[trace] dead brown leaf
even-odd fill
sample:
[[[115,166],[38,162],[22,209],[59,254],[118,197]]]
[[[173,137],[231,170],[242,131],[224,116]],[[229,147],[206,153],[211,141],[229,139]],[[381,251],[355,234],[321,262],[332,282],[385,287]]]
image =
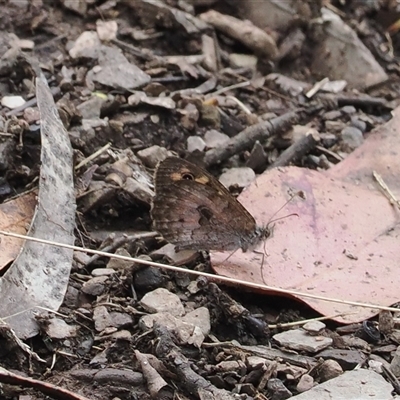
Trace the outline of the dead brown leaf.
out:
[[[240,200],[252,212],[259,224],[266,224],[276,211],[298,190],[304,191],[305,199],[296,197],[280,212],[279,216],[296,213],[299,217],[290,217],[276,222],[272,237],[266,241],[267,254],[262,267],[262,254],[237,252],[226,261],[227,253],[212,253],[212,263],[219,274],[287,289],[339,299],[389,306],[399,301],[398,280],[400,220],[399,211],[390,204],[372,177],[373,169],[378,172],[395,195],[400,197],[400,142],[399,129],[400,109],[398,108],[390,122],[369,135],[365,143],[334,168],[324,173],[295,167],[273,169],[264,174],[247,190],[242,193]],[[300,298],[323,315],[348,314],[336,318],[337,321],[349,323],[363,320],[376,314],[377,310],[357,307],[332,302]]]
[[[36,204],[36,193],[31,192],[0,205],[0,230],[9,231],[25,235],[27,232],[33,216]],[[0,267],[0,271],[9,265],[20,252],[23,240],[5,236],[1,238]]]

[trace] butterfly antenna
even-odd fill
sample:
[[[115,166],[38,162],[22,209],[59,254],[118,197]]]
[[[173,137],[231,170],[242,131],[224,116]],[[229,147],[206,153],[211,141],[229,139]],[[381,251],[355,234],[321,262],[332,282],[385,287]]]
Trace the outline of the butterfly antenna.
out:
[[[231,254],[230,253],[227,257],[227,258],[224,259],[220,264],[222,264],[226,262],[230,257],[234,255],[234,253],[239,249],[234,250]]]
[[[299,191],[295,193],[291,195],[291,196],[276,212],[272,215],[267,223],[267,227],[271,224],[280,220],[293,216],[300,216],[296,213],[292,213],[290,214],[279,218],[273,219],[282,209],[286,207],[287,204],[291,202],[294,198],[298,196],[303,199],[305,199],[305,196],[303,191]]]

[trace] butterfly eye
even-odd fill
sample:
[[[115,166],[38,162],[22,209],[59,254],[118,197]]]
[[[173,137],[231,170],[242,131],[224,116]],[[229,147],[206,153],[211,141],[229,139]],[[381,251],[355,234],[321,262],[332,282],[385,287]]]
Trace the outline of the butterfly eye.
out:
[[[194,180],[194,176],[192,174],[188,173],[183,173],[182,175],[182,179],[185,180]]]

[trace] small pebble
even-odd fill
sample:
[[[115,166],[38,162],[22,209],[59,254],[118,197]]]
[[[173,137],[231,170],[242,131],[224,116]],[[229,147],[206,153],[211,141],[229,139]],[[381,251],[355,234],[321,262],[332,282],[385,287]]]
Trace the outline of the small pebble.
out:
[[[382,374],[383,371],[382,366],[383,364],[381,362],[373,360],[369,360],[368,363],[369,369],[370,369],[377,373]]]
[[[199,327],[204,335],[205,337],[209,334],[211,330],[211,326],[210,315],[208,308],[204,307],[200,307],[190,312],[181,318],[182,321]]]
[[[309,390],[313,387],[314,383],[314,379],[310,375],[306,374],[304,374],[300,379],[296,387],[297,391],[300,393],[302,393]]]
[[[221,175],[219,179],[222,184],[227,188],[231,187],[236,186],[243,188],[247,186],[254,181],[255,177],[255,173],[251,168],[245,167],[239,168],[232,168],[228,170]]]
[[[329,148],[336,144],[338,140],[337,136],[331,133],[321,133],[320,135],[321,141],[324,147]]]
[[[310,154],[307,156],[307,160],[311,167],[318,167],[320,163],[320,159],[319,156],[313,155],[314,154]]]
[[[280,379],[276,378],[272,378],[268,380],[267,387],[269,394],[270,392],[270,397],[268,398],[275,399],[284,400],[289,398],[292,397],[292,393],[288,390]]]
[[[189,136],[187,140],[187,149],[189,152],[193,152],[197,150],[199,151],[203,151],[205,149],[206,145],[205,141],[200,137],[198,136]]]
[[[310,352],[315,353],[324,349],[331,345],[333,341],[332,339],[327,337],[321,336],[311,336],[308,332],[303,329],[294,329],[276,334],[272,337],[277,343],[286,348],[298,351]]]
[[[95,326],[96,331],[101,332],[103,331],[108,327],[112,326],[112,320],[110,315],[106,307],[104,306],[98,306],[94,308],[93,315],[93,319]]]
[[[98,20],[96,23],[96,29],[100,40],[105,41],[110,41],[116,38],[118,30],[118,26],[116,21],[108,21]]]
[[[328,159],[325,154],[323,154],[320,156],[319,163],[320,168],[327,169],[331,168],[332,164]]]
[[[36,122],[40,120],[40,113],[38,109],[37,108],[27,107],[24,111],[23,116],[25,120],[28,124],[31,124]]]
[[[360,146],[364,142],[364,138],[361,130],[358,129],[354,127],[348,126],[341,131],[341,135],[344,147],[344,149],[350,151],[354,150]]]
[[[131,261],[111,258],[108,262],[107,265],[107,269],[119,270],[130,269],[134,263]],[[119,248],[115,253],[116,255],[120,255],[126,257],[131,257],[130,253],[125,249],[123,248]]]
[[[134,325],[133,324],[133,318],[129,314],[121,312],[119,312],[113,311],[109,313],[112,323],[111,327],[112,326],[118,328],[130,326]]]
[[[390,364],[390,369],[396,377],[400,376],[400,347],[399,345]]]
[[[229,141],[230,139],[227,135],[219,132],[219,131],[213,129],[208,131],[207,131],[204,136],[204,143],[205,141],[207,147],[210,148],[215,148],[220,147],[225,143]]]
[[[116,271],[110,268],[97,268],[92,271],[91,275],[95,277],[102,276],[108,276],[114,274]]]
[[[322,363],[322,365],[318,368],[319,374],[320,382],[324,382],[337,377],[341,375],[343,373],[343,369],[342,368],[338,362],[334,360],[327,360]]]
[[[135,272],[133,279],[134,285],[136,290],[144,292],[156,289],[165,285],[166,279],[165,275],[162,272],[160,268],[148,267],[144,267]]]
[[[175,294],[170,292],[166,289],[162,288],[157,289],[148,293],[141,299],[140,303],[143,308],[147,311],[151,313],[170,313],[174,316],[180,316],[184,315],[184,308],[179,297]]]
[[[309,332],[310,333],[317,334],[324,330],[326,326],[323,322],[319,321],[310,321],[303,325],[303,329]]]
[[[20,107],[25,104],[25,100],[20,96],[3,96],[1,100],[1,105],[10,109],[14,109]]]
[[[92,278],[88,281],[83,284],[82,289],[81,289],[83,293],[94,296],[98,296],[102,294],[104,292],[105,288],[105,283],[108,278],[106,277],[108,276],[97,276],[99,277],[94,277]]]
[[[334,120],[339,119],[342,115],[342,113],[338,110],[331,110],[333,111],[329,111],[324,114],[324,119],[327,120]]]
[[[68,337],[73,337],[77,336],[80,328],[76,325],[69,325],[63,320],[59,318],[51,318],[48,322],[48,324],[45,329],[47,335],[52,339],[64,339]]]
[[[162,161],[170,155],[169,151],[165,148],[157,145],[154,145],[139,151],[137,153],[138,158],[142,161],[144,165],[150,168],[155,168],[160,161]]]
[[[367,129],[367,125],[365,121],[361,120],[356,116],[352,116],[351,118],[351,122],[352,126],[358,129],[363,133],[365,133]]]
[[[350,106],[345,106],[341,108],[341,112],[344,114],[351,115],[356,113],[357,112],[356,107],[348,105]]]
[[[342,131],[346,126],[346,125],[344,122],[340,121],[327,120],[326,122],[325,120],[325,130],[330,133],[338,133]]]

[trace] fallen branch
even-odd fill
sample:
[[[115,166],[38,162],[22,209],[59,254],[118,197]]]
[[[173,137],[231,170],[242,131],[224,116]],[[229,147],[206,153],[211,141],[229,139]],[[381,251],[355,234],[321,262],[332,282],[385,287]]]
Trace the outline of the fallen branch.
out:
[[[270,137],[286,131],[294,124],[298,123],[316,110],[316,107],[314,110],[306,111],[302,109],[285,114],[267,121],[263,121],[257,124],[248,127],[225,143],[223,146],[209,150],[206,153],[203,161],[206,167],[223,162],[232,156],[246,150],[250,150],[257,140],[263,142]]]
[[[295,142],[280,154],[276,161],[267,168],[270,169],[277,167],[287,166],[291,163],[296,161],[300,159],[305,155],[309,153],[318,143],[319,139],[317,134],[310,133]]]
[[[4,383],[14,385],[35,389],[57,400],[90,400],[86,397],[84,397],[68,390],[54,385],[50,383],[40,381],[32,378],[20,376],[0,367],[0,383]]]

